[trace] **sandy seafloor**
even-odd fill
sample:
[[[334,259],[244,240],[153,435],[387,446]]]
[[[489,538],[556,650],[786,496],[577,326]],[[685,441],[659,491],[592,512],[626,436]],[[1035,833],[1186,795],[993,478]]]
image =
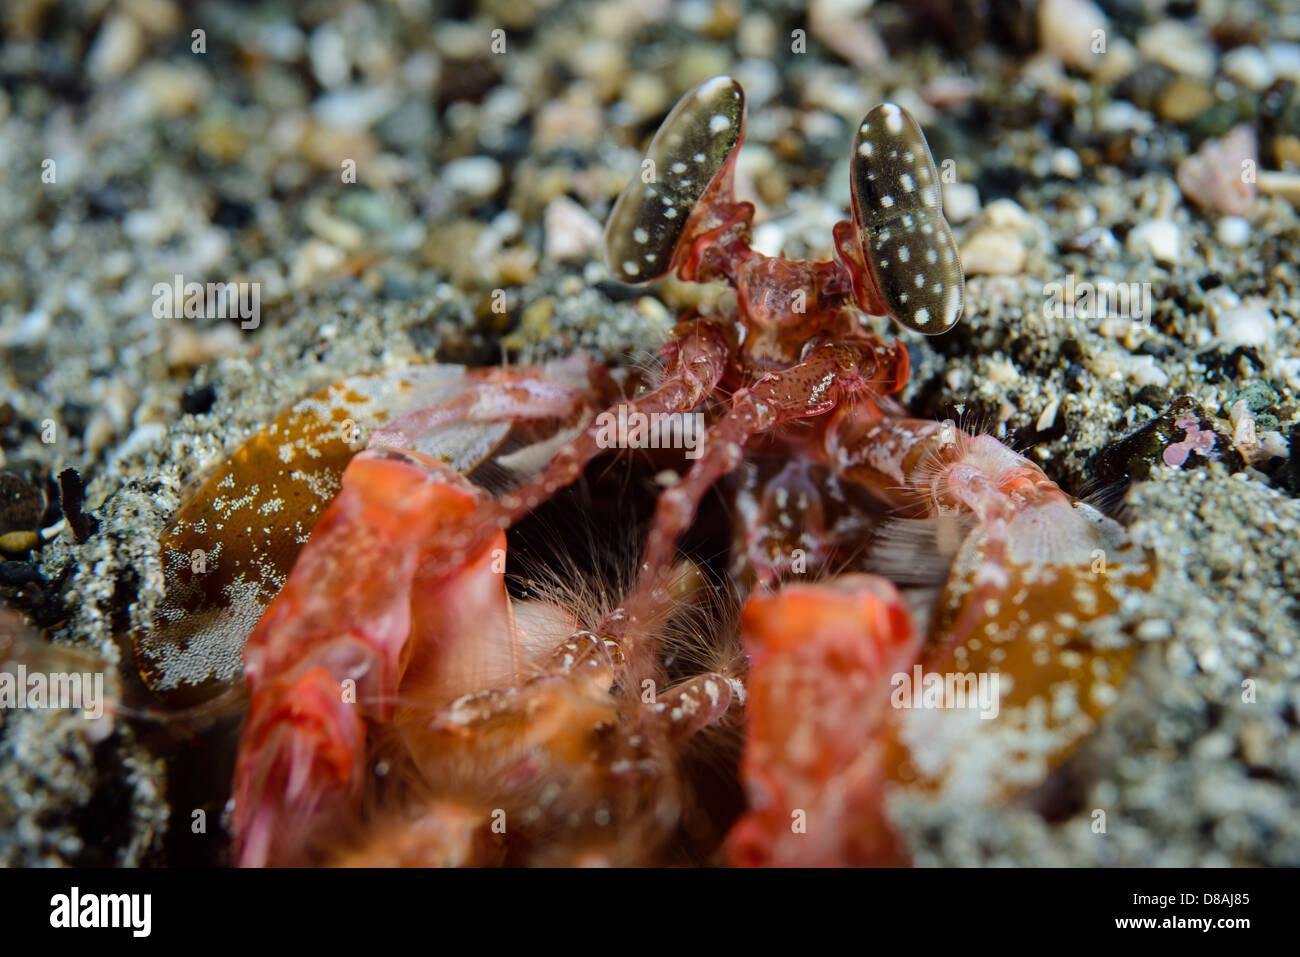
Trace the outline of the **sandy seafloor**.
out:
[[[292,401],[347,375],[421,358],[480,364],[585,351],[607,362],[654,352],[687,293],[670,282],[631,296],[610,285],[595,243],[612,199],[637,167],[640,146],[679,94],[708,75],[731,72],[746,86],[750,117],[739,188],[759,205],[760,242],[795,257],[823,258],[848,201],[847,150],[856,121],[876,102],[895,98],[918,115],[939,163],[952,158],[959,183],[947,204],[967,265],[967,314],[957,331],[933,341],[907,333],[915,369],[904,398],[919,415],[961,414],[1033,456],[1072,493],[1104,495],[1158,560],[1157,582],[1093,630],[1135,636],[1144,647],[1117,704],[1071,762],[1072,801],[1049,820],[1030,800],[985,810],[959,800],[896,799],[890,810],[918,865],[1300,865],[1300,297],[1300,7],[1274,2],[902,3],[663,2],[438,4],[85,2],[5,4],[0,63],[0,464],[48,474],[79,469],[99,529],[79,545],[67,524],[48,526],[43,546],[0,563],[0,594],[64,642],[120,659],[116,636],[149,623],[160,594],[159,536],[192,478]],[[121,719],[102,743],[65,711],[0,711],[0,864],[166,864],[167,774],[132,723]],[[1256,133],[1261,190],[1235,220],[1174,182],[1179,162],[1240,122]],[[153,317],[151,287],[177,273],[200,279],[261,282],[261,325]],[[1153,314],[1147,323],[1045,317],[1043,285],[1070,275],[1151,284]],[[1161,447],[1120,456],[1114,443],[1188,394],[1220,434],[1214,456],[1161,465]],[[1080,36],[1100,23],[1109,44],[1100,59],[1080,52]],[[1254,446],[1229,413],[1243,394],[1258,428]],[[509,289],[505,319],[486,308],[496,287]],[[341,158],[358,160],[358,184],[340,183]],[[806,53],[789,52],[794,29],[807,29]],[[488,48],[496,27],[507,31],[504,55]],[[1093,809],[1107,811],[1107,834],[1092,831]],[[205,29],[206,53],[191,52],[193,29]],[[41,182],[44,159],[56,160],[56,182]],[[44,421],[57,423],[56,442],[40,440]]]

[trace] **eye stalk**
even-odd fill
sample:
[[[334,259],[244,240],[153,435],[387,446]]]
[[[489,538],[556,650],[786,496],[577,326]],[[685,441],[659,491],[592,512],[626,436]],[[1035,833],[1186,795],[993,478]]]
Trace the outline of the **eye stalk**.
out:
[[[964,306],[964,272],[953,235],[942,211],[942,194],[936,166],[924,135],[914,118],[898,104],[884,103],[871,110],[861,123],[853,143],[850,172],[854,223],[863,261],[887,314],[904,326],[927,335],[943,334],[961,318]]]
[[[741,85],[728,75],[711,78],[684,95],[662,124],[649,145],[641,172],[629,183],[617,200],[607,222],[604,241],[605,261],[612,277],[627,284],[645,283],[664,276],[673,267],[692,212],[719,177],[730,176],[732,159],[744,136],[745,100]]]
[[[705,282],[723,278],[737,289],[740,319],[753,327],[781,326],[787,339],[801,342],[837,323],[837,311],[847,306],[875,315],[886,314],[905,327],[930,336],[946,332],[961,318],[964,308],[964,274],[955,240],[943,213],[939,174],[923,133],[913,117],[898,104],[883,103],[868,113],[858,128],[851,156],[852,218],[833,227],[834,261],[799,263],[760,254],[748,244],[753,204],[734,200],[734,163],[745,133],[745,98],[740,84],[730,76],[716,76],[687,92],[675,106],[650,142],[642,169],[617,198],[606,225],[603,256],[612,277],[627,284],[645,284],[674,271],[682,281]]]

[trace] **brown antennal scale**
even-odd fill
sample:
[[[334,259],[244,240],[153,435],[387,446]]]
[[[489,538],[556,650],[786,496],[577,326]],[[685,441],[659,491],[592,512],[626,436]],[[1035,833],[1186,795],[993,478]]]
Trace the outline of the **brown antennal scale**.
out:
[[[897,104],[883,103],[867,113],[855,137],[851,159],[853,215],[865,263],[889,315],[902,325],[929,336],[945,332],[961,318],[964,300],[964,274],[955,239],[943,214],[941,188],[934,161],[922,130],[911,115]]]
[[[729,76],[718,76],[705,81],[682,97],[655,134],[646,152],[647,167],[624,188],[609,217],[605,234],[605,262],[613,278],[631,284],[648,282],[666,274],[671,267],[674,251],[685,230],[690,213],[716,177],[724,169],[741,140],[744,127],[744,93],[739,83]]]

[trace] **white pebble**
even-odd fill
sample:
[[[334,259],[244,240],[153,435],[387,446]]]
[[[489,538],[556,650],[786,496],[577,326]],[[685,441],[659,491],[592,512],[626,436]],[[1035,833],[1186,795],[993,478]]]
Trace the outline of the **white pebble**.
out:
[[[545,239],[545,258],[552,262],[581,259],[592,253],[600,246],[604,228],[583,207],[569,197],[561,195],[552,200],[546,207],[544,215]]]
[[[996,229],[1006,229],[1022,234],[1036,231],[1037,221],[1026,210],[1013,200],[1004,198],[990,203],[985,209],[984,218],[987,225]]]
[[[1259,192],[1266,195],[1274,195],[1283,197],[1296,206],[1300,208],[1300,174],[1287,171],[1262,170],[1257,175],[1257,184]]]
[[[1242,305],[1221,311],[1215,324],[1218,340],[1224,344],[1234,346],[1248,345],[1253,346],[1262,346],[1270,344],[1273,340],[1276,332],[1277,321],[1269,309],[1257,305]]]
[[[765,222],[754,229],[751,248],[767,256],[775,257],[780,255],[785,241],[785,231],[782,226],[774,222]]]
[[[1231,51],[1224,56],[1222,62],[1222,72],[1229,78],[1251,90],[1260,91],[1270,87],[1276,78],[1276,70],[1267,55],[1257,47],[1243,46]]]
[[[977,187],[972,183],[953,182],[942,184],[944,214],[950,223],[963,223],[973,218],[980,211],[980,200]]]
[[[1044,409],[1040,415],[1036,423],[1036,431],[1040,433],[1048,431],[1055,423],[1061,399],[1057,398],[1052,400]]]
[[[1096,119],[1097,125],[1101,130],[1109,132],[1125,132],[1129,131],[1140,134],[1151,132],[1155,126],[1155,121],[1150,113],[1139,108],[1126,100],[1112,100],[1097,110]]]
[[[1278,77],[1300,83],[1300,43],[1290,42],[1275,42],[1267,45],[1265,51],[1271,66]]]
[[[1170,219],[1153,219],[1136,227],[1128,234],[1126,245],[1130,252],[1148,255],[1161,263],[1177,263],[1181,257],[1181,235],[1179,227]]]
[[[308,54],[315,77],[325,89],[331,89],[342,85],[347,82],[351,71],[351,63],[343,36],[331,25],[327,23],[317,28],[311,35],[308,42]]]
[[[1011,385],[1020,379],[1018,368],[1010,359],[1004,356],[999,355],[987,360],[984,369],[987,381],[1000,385]]]
[[[1203,28],[1199,30],[1186,23],[1175,20],[1162,20],[1142,31],[1138,38],[1138,49],[1145,60],[1163,65],[1173,71],[1190,77],[1207,80],[1213,76],[1216,66],[1215,52],[1205,35]]]
[[[1090,0],[1044,0],[1039,9],[1038,26],[1041,47],[1055,55],[1066,66],[1078,68],[1091,72],[1104,57],[1092,49],[1093,31],[1108,32],[1109,22],[1104,12]]]
[[[443,169],[443,180],[445,185],[456,193],[476,199],[484,199],[494,194],[500,187],[502,179],[501,165],[494,159],[487,156],[470,156],[447,163]]]
[[[1260,449],[1268,458],[1284,458],[1290,455],[1289,440],[1277,430],[1270,430],[1262,433],[1260,437]]]
[[[144,48],[144,32],[134,19],[124,14],[115,14],[104,22],[87,56],[87,67],[91,77],[98,81],[108,80],[124,75],[134,67]]]
[[[151,449],[165,437],[167,429],[164,424],[157,422],[152,422],[139,425],[113,453],[114,458],[123,459]]]
[[[1129,357],[1127,362],[1123,363],[1126,367],[1124,371],[1130,381],[1140,387],[1149,386],[1163,387],[1168,385],[1169,379],[1166,373],[1155,365],[1155,357],[1147,355]]]
[[[1234,216],[1229,216],[1221,219],[1216,228],[1216,233],[1220,242],[1230,247],[1238,248],[1248,244],[1250,233],[1250,224],[1245,218]]]
[[[1026,258],[1026,251],[1023,243],[1015,233],[1003,228],[980,228],[961,245],[961,258],[966,276],[982,274],[997,275],[1013,275],[1022,272]]]
[[[398,95],[395,88],[383,86],[368,87],[344,87],[323,95],[316,100],[312,107],[314,115],[328,126],[350,132],[358,132],[368,129],[393,108],[397,101]]]
[[[1082,174],[1082,163],[1077,153],[1068,147],[1064,147],[1054,151],[1051,157],[1050,164],[1053,173],[1067,179],[1076,179]]]
[[[52,325],[52,317],[47,311],[38,308],[27,313],[22,319],[15,323],[9,322],[0,325],[0,346],[7,348],[33,346],[45,340]]]

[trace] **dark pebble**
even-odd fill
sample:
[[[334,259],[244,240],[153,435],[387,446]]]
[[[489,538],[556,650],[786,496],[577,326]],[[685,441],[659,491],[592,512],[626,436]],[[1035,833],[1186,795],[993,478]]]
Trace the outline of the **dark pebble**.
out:
[[[127,199],[120,189],[112,186],[106,186],[91,191],[87,198],[87,218],[92,220],[99,219],[121,219],[130,208]]]
[[[59,413],[61,426],[66,430],[66,435],[75,436],[83,435],[88,425],[91,409],[89,405],[75,401],[67,401],[61,407]]]
[[[1139,390],[1134,399],[1135,403],[1141,404],[1155,410],[1162,409],[1172,401],[1172,395],[1170,391],[1164,388],[1152,385],[1148,385]]]
[[[220,227],[237,230],[242,230],[251,224],[255,218],[255,211],[251,205],[223,197],[221,197],[212,216],[212,223]]]
[[[17,531],[30,532],[38,528],[46,506],[45,496],[40,486],[30,480],[17,469],[10,467],[0,472],[0,535]]]
[[[1131,481],[1146,479],[1157,464],[1162,464],[1164,452],[1171,444],[1185,440],[1186,432],[1176,421],[1188,415],[1194,416],[1200,429],[1215,433],[1215,446],[1205,455],[1195,451],[1189,454],[1182,467],[1193,468],[1205,465],[1210,460],[1220,460],[1230,472],[1238,472],[1245,468],[1246,463],[1217,425],[1194,398],[1182,395],[1157,416],[1139,425],[1100,449],[1091,460],[1089,471],[1100,484],[1126,487]]]
[[[0,561],[0,585],[7,586],[19,586],[31,583],[40,583],[42,580],[36,568],[28,562],[22,561]]]
[[[1209,383],[1234,381],[1242,375],[1242,361],[1244,360],[1257,370],[1263,371],[1266,367],[1255,346],[1239,346],[1228,353],[1216,348],[1198,355],[1197,359],[1206,367],[1205,379]]]
[[[84,488],[80,475],[75,469],[66,468],[58,476],[61,507],[77,542],[82,543],[98,529],[98,521],[83,511],[84,499]]]
[[[215,402],[216,394],[215,386],[211,383],[205,383],[201,385],[191,384],[186,386],[181,397],[181,407],[184,413],[197,415],[207,413]]]

